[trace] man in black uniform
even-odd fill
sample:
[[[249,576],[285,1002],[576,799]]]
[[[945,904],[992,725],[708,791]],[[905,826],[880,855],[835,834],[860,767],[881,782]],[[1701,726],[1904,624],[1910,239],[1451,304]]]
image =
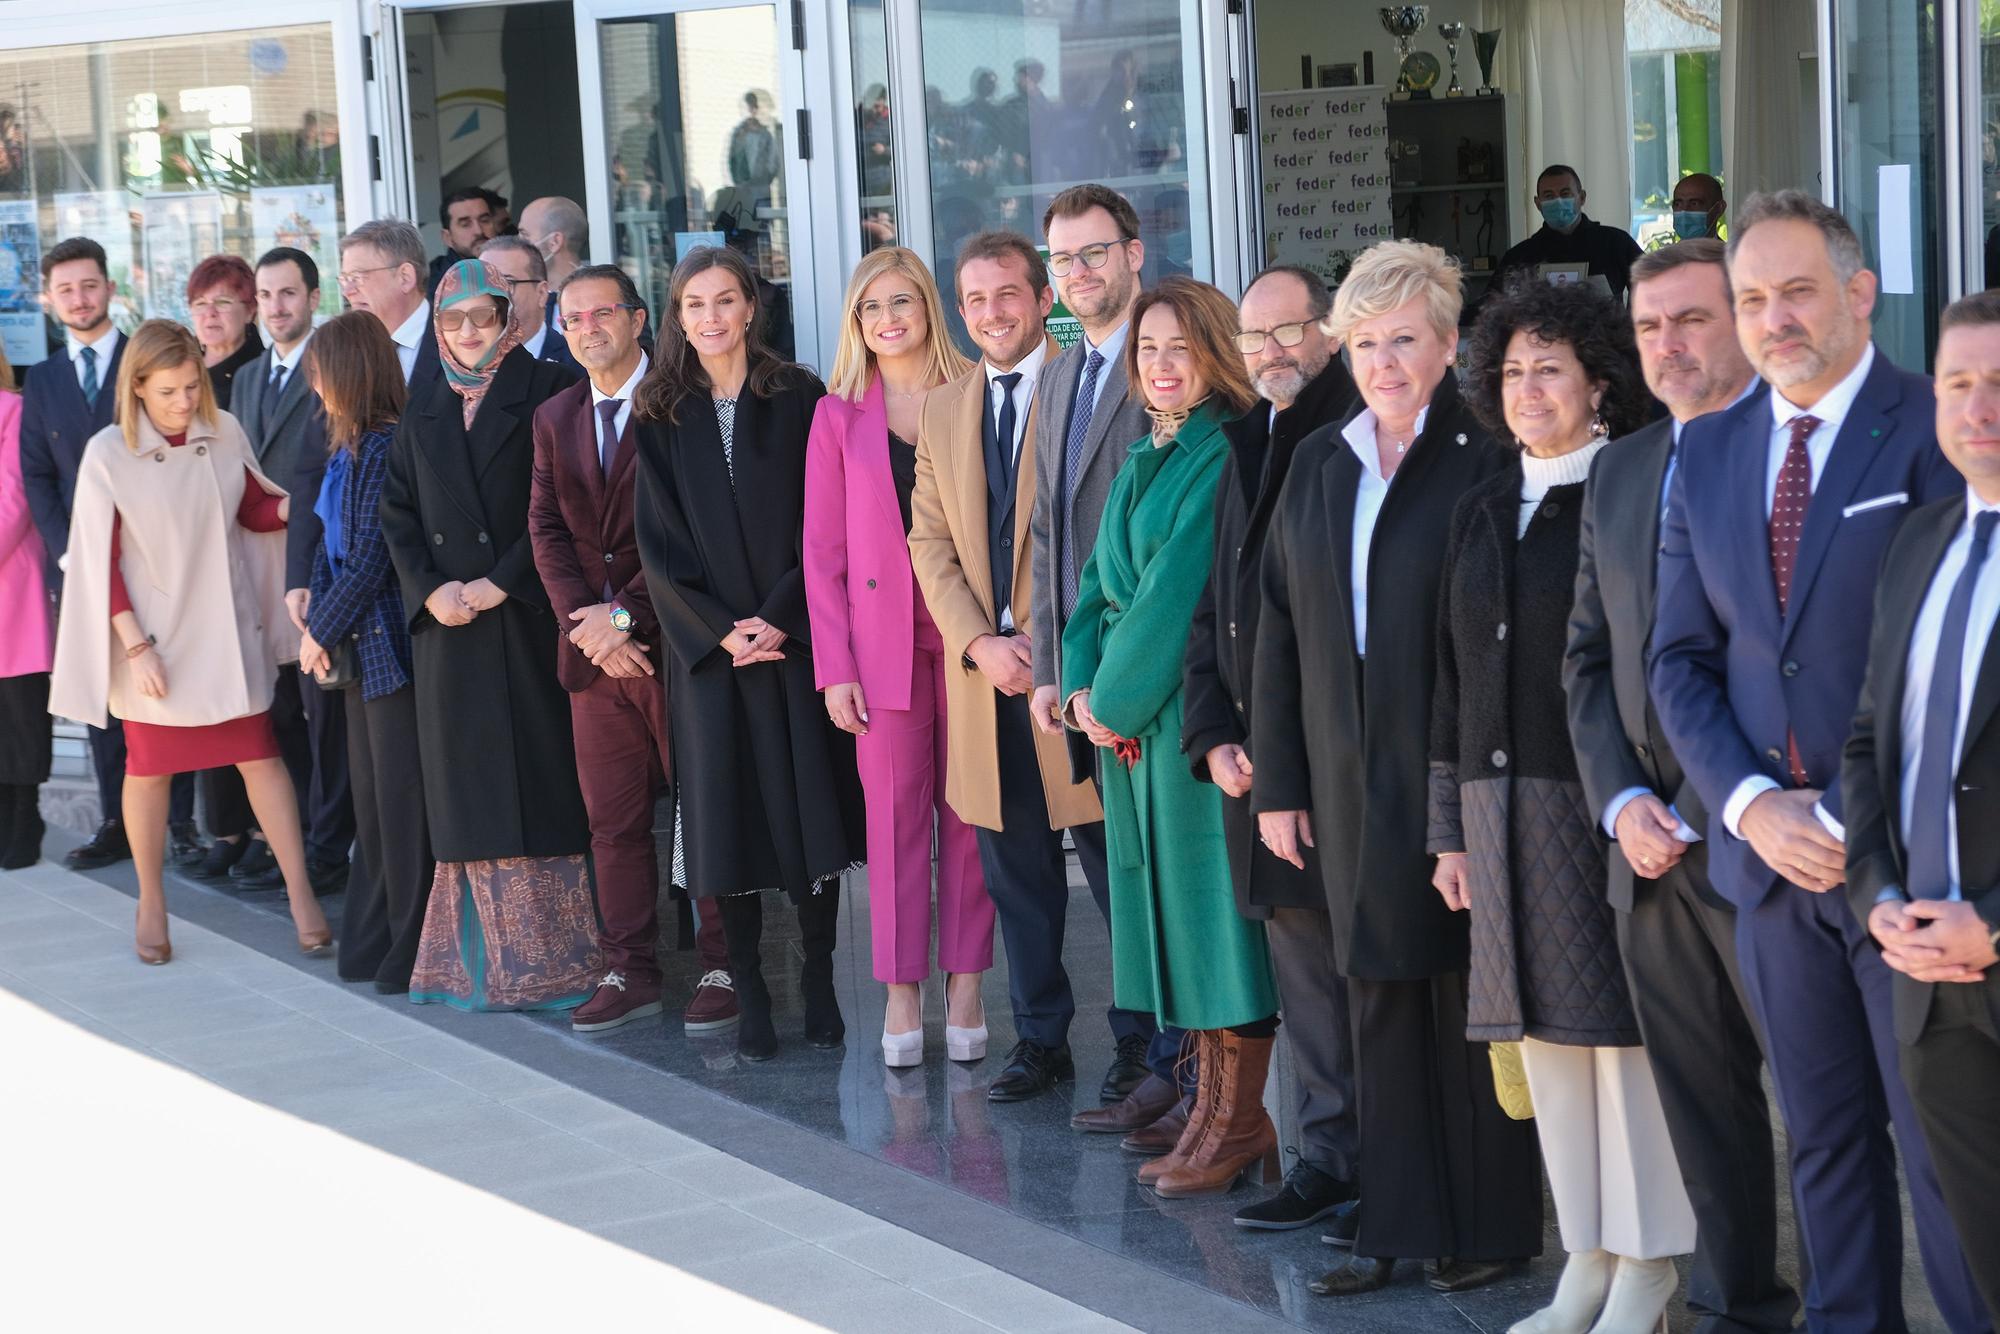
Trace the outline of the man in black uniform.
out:
[[[1595,222],[1582,212],[1587,195],[1574,167],[1551,163],[1537,178],[1535,201],[1545,224],[1526,240],[1508,250],[1502,258],[1490,290],[1498,292],[1524,272],[1533,274],[1541,264],[1588,264],[1588,275],[1604,277],[1614,298],[1625,299],[1630,266],[1642,251],[1634,239],[1623,230]]]

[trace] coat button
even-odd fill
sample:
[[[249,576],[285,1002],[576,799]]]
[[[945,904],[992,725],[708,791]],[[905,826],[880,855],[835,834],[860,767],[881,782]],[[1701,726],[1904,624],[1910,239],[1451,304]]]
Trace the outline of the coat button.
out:
[[[1507,753],[1502,750],[1495,750],[1491,756],[1491,762],[1495,768],[1506,768],[1508,761]]]
[[[163,462],[166,456],[164,451],[157,451],[154,456],[153,456],[156,462]]]
[[[1650,751],[1648,746],[1642,743],[1635,746],[1635,751],[1639,758],[1644,759],[1650,759]]]
[[[608,565],[613,563],[613,555],[610,553],[606,553],[603,557],[604,563]]]
[[[1506,637],[1508,628],[1506,623],[1502,622],[1496,627],[1496,639],[1504,641]]]
[[[483,532],[477,533],[477,541],[481,544],[487,544],[489,540],[487,533]]]
[[[1003,549],[1011,549],[1012,543],[1011,536],[1003,536],[1000,544]]]
[[[1787,660],[1782,664],[1781,671],[1784,676],[1788,678],[1797,676],[1801,670],[1800,665],[1796,660]]]
[[[444,542],[444,536],[440,533],[433,533],[433,541],[435,545],[442,545]]]
[[[866,586],[870,589],[875,589],[877,586],[877,581],[871,578],[866,581]]]
[[[1785,755],[1778,747],[1768,747],[1764,753],[1766,760],[1773,765],[1779,765],[1785,763]]]
[[[1560,505],[1556,502],[1551,501],[1544,504],[1541,510],[1542,517],[1554,517],[1560,512]]]
[[[196,455],[205,455],[207,451],[205,445],[197,445],[195,451]]]

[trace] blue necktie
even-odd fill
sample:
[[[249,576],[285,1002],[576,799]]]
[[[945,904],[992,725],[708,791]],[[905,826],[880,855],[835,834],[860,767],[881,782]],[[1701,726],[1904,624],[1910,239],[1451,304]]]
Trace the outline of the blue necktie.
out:
[[[618,444],[618,433],[616,427],[616,417],[623,404],[623,399],[602,400],[597,406],[601,427],[599,450],[601,468],[604,476],[608,479],[615,458]]]
[[[1013,393],[1023,377],[1022,373],[1014,372],[994,377],[994,384],[1001,390],[997,408],[995,436],[999,459],[1003,466],[1007,489],[1011,493],[1014,473],[1015,441],[1017,422]]]
[[[82,363],[81,390],[88,404],[93,410],[101,389],[96,366],[97,351],[94,347],[86,346],[80,350]]]
[[[1077,602],[1079,567],[1075,555],[1073,503],[1082,467],[1084,442],[1093,416],[1099,378],[1106,358],[1093,348],[1088,354],[1083,374],[1071,415],[1065,451],[1063,523],[1059,555],[1062,615],[1066,620]]]
[[[2000,512],[1986,511],[1975,516],[1970,552],[1949,596],[1938,638],[1927,695],[1910,821],[1906,836],[1906,892],[1913,898],[1944,898],[1950,894],[1949,851],[1949,819],[1957,760],[1956,745],[1961,693],[1961,666],[1970,609],[1980,572],[1989,552],[1993,531]]]

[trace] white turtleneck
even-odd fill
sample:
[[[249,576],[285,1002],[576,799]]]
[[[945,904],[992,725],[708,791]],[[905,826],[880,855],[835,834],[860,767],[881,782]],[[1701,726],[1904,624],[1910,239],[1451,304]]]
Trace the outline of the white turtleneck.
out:
[[[1516,539],[1525,535],[1533,516],[1546,494],[1555,487],[1584,483],[1587,479],[1592,461],[1607,442],[1599,438],[1581,448],[1554,458],[1540,458],[1523,452],[1521,459],[1523,478]]]

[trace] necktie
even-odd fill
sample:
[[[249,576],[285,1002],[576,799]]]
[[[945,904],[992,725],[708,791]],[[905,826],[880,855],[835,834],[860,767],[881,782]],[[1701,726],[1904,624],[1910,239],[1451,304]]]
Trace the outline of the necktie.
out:
[[[1971,602],[2000,513],[1985,511],[1976,516],[1968,558],[1950,593],[1938,639],[1927,695],[1909,828],[1906,832],[1906,889],[1913,898],[1944,898],[1950,891],[1948,819],[1957,759],[1957,729],[1961,700],[1961,666]]]
[[[93,408],[99,395],[100,387],[96,364],[97,349],[87,345],[80,350],[82,364],[81,389],[88,405]]]
[[[599,456],[602,472],[608,479],[619,443],[615,420],[623,404],[623,399],[613,399],[601,400],[596,407],[600,422]]]
[[[1807,442],[1820,420],[1808,414],[1800,414],[1789,420],[1790,438],[1777,480],[1768,530],[1771,562],[1781,618],[1787,614],[1791,587],[1804,526],[1812,494],[1811,465]],[[1797,787],[1808,787],[1808,777],[1793,733],[1788,730],[1787,751],[1790,775]]]
[[[1093,348],[1089,353],[1071,415],[1065,448],[1063,524],[1059,554],[1059,572],[1061,584],[1061,608],[1065,620],[1074,609],[1078,594],[1079,567],[1075,555],[1073,508],[1075,492],[1080,479],[1084,443],[1094,411],[1099,379],[1106,358]]]
[[[1014,475],[1016,416],[1013,393],[1023,377],[1018,371],[994,377],[994,382],[1000,391],[1000,399],[997,405],[995,439],[1010,492]]]
[[[274,360],[271,373],[267,383],[265,399],[268,403],[274,404],[281,393],[286,377],[286,369],[285,364]]]

